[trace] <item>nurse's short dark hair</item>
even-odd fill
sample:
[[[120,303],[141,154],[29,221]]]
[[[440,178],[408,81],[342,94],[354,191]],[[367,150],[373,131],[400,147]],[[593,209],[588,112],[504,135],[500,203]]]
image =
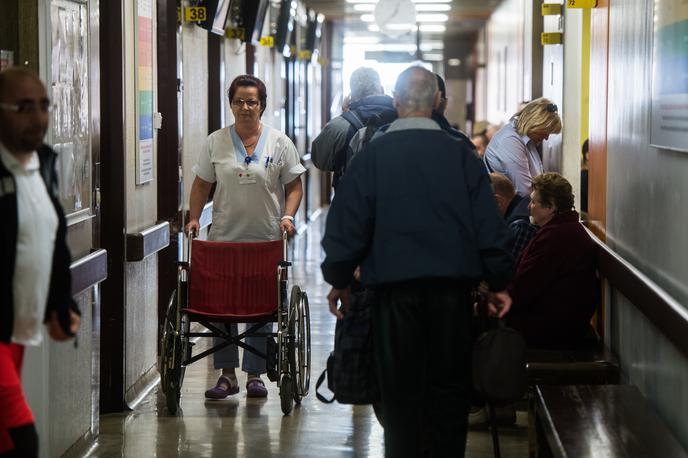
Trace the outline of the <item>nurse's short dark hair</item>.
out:
[[[230,105],[233,100],[235,93],[239,87],[255,87],[258,91],[258,95],[261,106],[261,110],[260,114],[262,115],[266,108],[267,96],[266,86],[260,79],[252,75],[245,74],[236,77],[232,82],[228,90],[228,97]]]

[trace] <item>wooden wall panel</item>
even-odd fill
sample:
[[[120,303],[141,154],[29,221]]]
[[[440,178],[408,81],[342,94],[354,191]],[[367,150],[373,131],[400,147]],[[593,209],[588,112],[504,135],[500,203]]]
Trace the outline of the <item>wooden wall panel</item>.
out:
[[[606,210],[607,188],[607,114],[608,80],[609,19],[609,0],[599,0],[597,8],[592,9],[591,18],[590,81],[589,116],[589,202],[588,206],[591,230],[602,240],[606,240]]]

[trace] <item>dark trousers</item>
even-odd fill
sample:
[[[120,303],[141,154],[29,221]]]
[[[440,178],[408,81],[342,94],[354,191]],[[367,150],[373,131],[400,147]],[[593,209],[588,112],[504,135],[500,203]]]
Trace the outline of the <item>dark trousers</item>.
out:
[[[470,288],[452,281],[423,280],[392,285],[376,289],[377,301],[373,307],[372,326],[375,348],[377,371],[381,392],[384,423],[386,457],[417,457],[421,456],[464,457],[470,393],[470,372],[471,338],[470,327],[471,311]]]

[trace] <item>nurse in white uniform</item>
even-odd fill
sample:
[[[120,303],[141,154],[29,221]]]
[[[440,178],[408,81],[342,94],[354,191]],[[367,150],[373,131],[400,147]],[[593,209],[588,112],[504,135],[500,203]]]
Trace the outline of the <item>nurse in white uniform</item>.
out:
[[[266,106],[267,95],[264,83],[253,75],[241,75],[233,81],[227,94],[236,123],[210,134],[194,168],[196,176],[192,185],[190,197],[190,220],[186,229],[198,233],[200,213],[208,198],[212,185],[217,183],[213,199],[213,222],[208,238],[213,241],[254,242],[280,239],[283,230],[293,237],[295,232],[294,217],[303,195],[301,176],[305,171],[295,147],[288,137],[279,131],[260,122]],[[216,385],[205,392],[208,399],[223,399],[240,391],[234,368],[239,367],[238,348],[233,345],[214,353],[214,367],[223,370]],[[246,388],[248,397],[266,397],[267,390],[260,376],[266,372],[265,360],[248,351],[243,353],[242,370],[248,374]],[[266,353],[266,338],[247,338],[247,344]],[[270,332],[273,324],[269,323],[257,332]],[[236,324],[231,324],[231,332],[236,335]]]

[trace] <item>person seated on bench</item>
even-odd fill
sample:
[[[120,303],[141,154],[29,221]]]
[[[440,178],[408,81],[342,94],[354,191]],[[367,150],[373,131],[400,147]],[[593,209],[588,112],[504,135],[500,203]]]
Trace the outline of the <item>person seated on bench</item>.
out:
[[[565,178],[556,173],[545,173],[534,178],[530,207],[532,222],[541,227],[523,252],[514,277],[508,289],[513,299],[513,308],[506,321],[509,325],[522,333],[529,346],[575,346],[584,341],[590,330],[590,321],[599,299],[599,282],[596,274],[595,245],[580,222],[578,213],[573,210],[574,198],[571,185]]]

